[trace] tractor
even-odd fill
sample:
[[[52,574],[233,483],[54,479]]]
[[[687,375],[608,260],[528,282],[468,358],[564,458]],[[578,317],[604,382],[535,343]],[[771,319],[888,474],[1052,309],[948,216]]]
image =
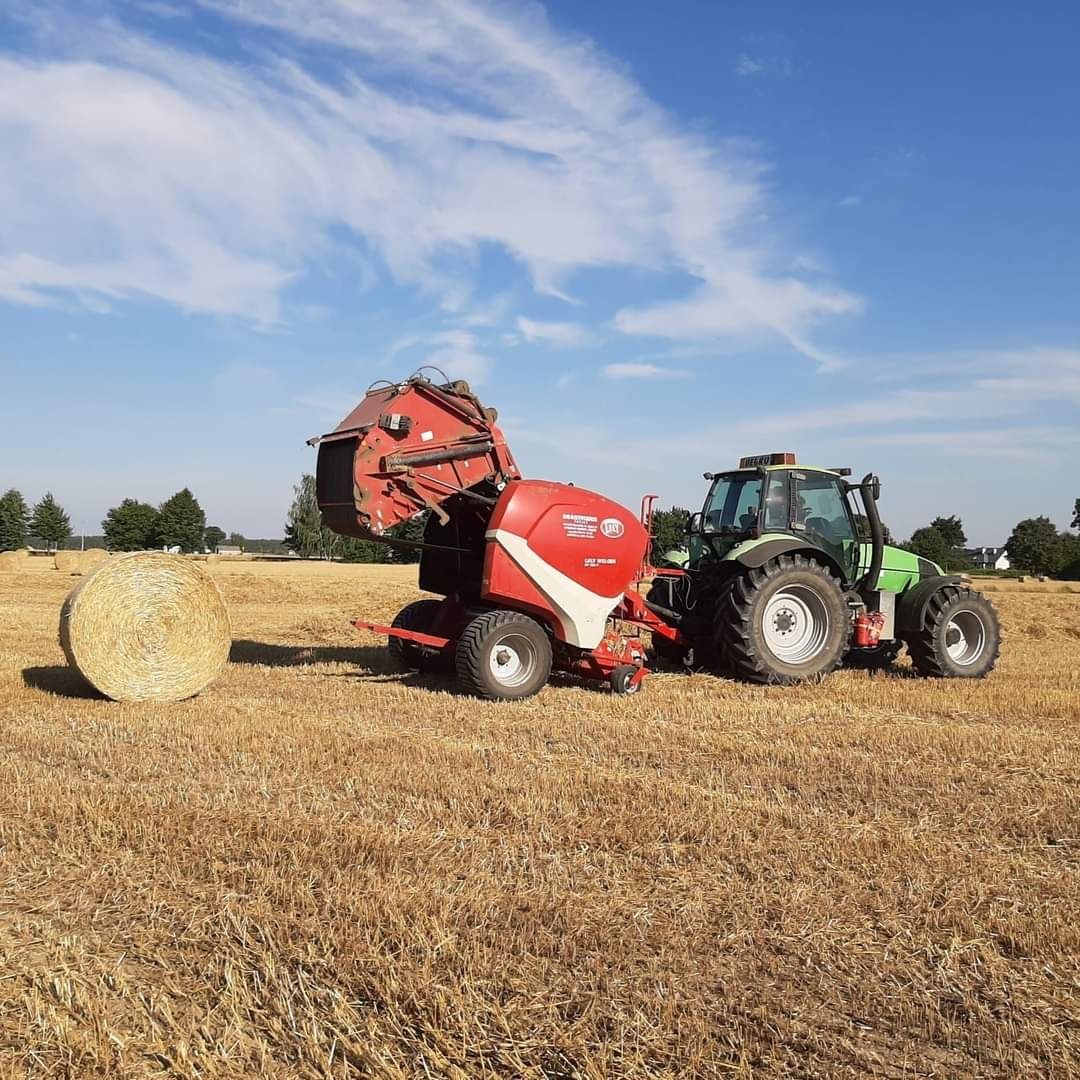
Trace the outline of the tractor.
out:
[[[999,652],[1000,630],[994,607],[960,575],[947,575],[937,564],[906,550],[886,545],[877,508],[881,481],[870,473],[857,484],[850,482],[851,469],[798,465],[794,454],[787,452],[741,458],[737,470],[704,475],[710,486],[702,510],[689,519],[686,557],[679,568],[660,569],[648,594],[647,607],[682,632],[678,642],[656,637],[654,649],[662,659],[692,667],[701,666],[755,682],[785,685],[824,676],[842,663],[867,668],[889,667],[905,645],[916,673],[930,677],[981,678],[993,669]]]
[[[873,475],[852,486],[848,471],[800,467],[790,453],[742,459],[738,470],[713,476],[704,509],[691,520],[686,565],[655,568],[648,557],[654,496],[646,496],[637,515],[605,496],[571,484],[523,478],[496,418],[464,382],[432,378],[421,371],[399,383],[376,383],[334,431],[309,441],[319,449],[315,489],[325,525],[340,534],[421,548],[419,586],[434,596],[408,604],[389,624],[357,619],[353,626],[387,636],[392,657],[405,669],[454,673],[465,691],[489,699],[521,699],[539,692],[554,670],[608,684],[616,694],[635,694],[650,671],[645,632],[661,659],[763,683],[788,684],[822,677],[841,663],[887,666],[905,643],[919,674],[979,678],[993,669],[1000,632],[992,605],[931,562],[884,544],[876,504],[880,485]],[[393,527],[425,513],[428,520],[420,543],[394,538]],[[869,538],[860,536],[859,520],[866,520]]]

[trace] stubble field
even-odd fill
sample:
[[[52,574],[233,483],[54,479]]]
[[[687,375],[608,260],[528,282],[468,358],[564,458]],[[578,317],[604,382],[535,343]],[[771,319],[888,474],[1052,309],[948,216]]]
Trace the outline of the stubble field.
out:
[[[234,620],[233,664],[206,694],[182,705],[118,705],[95,698],[65,667],[56,639],[57,610],[76,579],[33,565],[0,581],[0,1075],[94,1077],[564,1077],[695,1076],[1070,1077],[1080,1071],[1080,596],[1053,586],[994,587],[1006,634],[999,671],[979,684],[841,672],[820,685],[791,689],[754,688],[702,675],[658,674],[631,700],[564,681],[523,704],[488,704],[455,695],[451,683],[392,672],[382,642],[347,625],[357,613],[388,619],[417,592],[411,569],[245,564],[213,566]]]

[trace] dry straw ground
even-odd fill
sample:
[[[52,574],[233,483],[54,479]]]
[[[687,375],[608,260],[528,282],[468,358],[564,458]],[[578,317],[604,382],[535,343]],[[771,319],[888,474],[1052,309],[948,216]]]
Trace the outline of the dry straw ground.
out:
[[[1007,635],[1000,671],[979,685],[843,672],[820,686],[771,691],[700,676],[657,675],[637,699],[619,699],[565,681],[525,704],[486,704],[456,696],[444,682],[389,672],[380,643],[350,630],[345,619],[360,611],[387,618],[416,592],[408,570],[224,565],[213,567],[230,604],[237,640],[228,670],[202,697],[179,705],[115,705],[91,696],[61,665],[56,616],[71,578],[35,567],[0,579],[0,1076],[702,1076],[1065,1077],[1080,1074],[1080,597],[1051,586],[996,589]]]

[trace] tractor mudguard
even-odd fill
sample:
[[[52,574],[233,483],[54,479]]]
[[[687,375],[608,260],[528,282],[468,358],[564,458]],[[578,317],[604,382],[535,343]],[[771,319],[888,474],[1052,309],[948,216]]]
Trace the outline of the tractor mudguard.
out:
[[[842,581],[847,581],[847,575],[837,562],[824,550],[807,544],[805,540],[793,537],[785,537],[757,544],[740,554],[737,549],[728,557],[748,568],[759,568],[769,561],[782,555],[795,553],[802,554],[826,566]]]
[[[915,632],[921,630],[927,606],[935,593],[944,587],[961,585],[962,579],[961,575],[944,575],[926,578],[910,589],[897,596],[895,625],[897,635],[907,632]]]

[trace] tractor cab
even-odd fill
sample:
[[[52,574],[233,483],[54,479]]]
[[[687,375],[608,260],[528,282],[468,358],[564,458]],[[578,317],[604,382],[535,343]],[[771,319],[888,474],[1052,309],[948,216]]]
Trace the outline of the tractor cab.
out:
[[[846,481],[849,469],[826,469],[797,465],[793,453],[780,453],[742,458],[737,469],[719,474],[705,474],[711,484],[702,510],[691,519],[689,542],[692,566],[711,559],[724,560],[741,555],[764,543],[794,538],[824,553],[848,583],[859,577],[863,555],[856,511],[850,499],[858,489]]]

